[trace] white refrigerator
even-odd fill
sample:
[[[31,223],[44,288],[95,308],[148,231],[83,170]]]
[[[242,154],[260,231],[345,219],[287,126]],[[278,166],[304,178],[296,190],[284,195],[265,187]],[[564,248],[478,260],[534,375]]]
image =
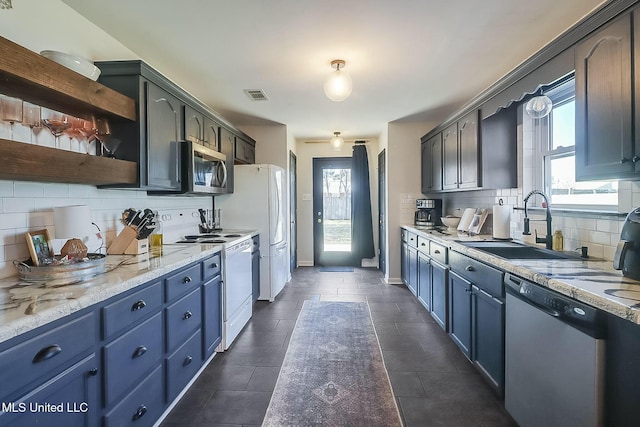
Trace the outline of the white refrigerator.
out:
[[[289,254],[286,227],[287,219],[284,187],[285,183],[285,170],[278,166],[266,164],[252,165],[234,165],[234,194],[219,196],[215,197],[215,208],[221,210],[221,226],[225,229],[257,229],[260,234],[260,294],[258,299],[273,301],[284,287],[289,277]]]

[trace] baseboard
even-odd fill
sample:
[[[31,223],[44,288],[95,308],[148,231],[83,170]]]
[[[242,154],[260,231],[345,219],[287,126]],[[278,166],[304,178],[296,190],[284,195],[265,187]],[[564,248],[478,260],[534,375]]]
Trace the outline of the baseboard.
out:
[[[401,278],[384,278],[383,281],[383,283],[391,285],[397,285],[404,284],[404,283]]]
[[[378,262],[376,258],[372,258],[374,259],[363,259],[361,265],[364,268],[378,267]]]
[[[312,267],[314,266],[314,262],[312,261],[298,261],[297,266],[300,267]]]

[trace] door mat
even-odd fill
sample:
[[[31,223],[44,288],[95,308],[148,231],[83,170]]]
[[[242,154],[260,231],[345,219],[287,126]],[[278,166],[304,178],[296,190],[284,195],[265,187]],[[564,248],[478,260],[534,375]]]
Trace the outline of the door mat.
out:
[[[384,427],[403,426],[391,387],[367,302],[335,302],[306,300],[295,326],[262,426],[266,427],[297,426],[355,426]]]
[[[329,266],[327,267],[318,267],[318,271],[321,272],[354,272],[354,267],[346,266]]]

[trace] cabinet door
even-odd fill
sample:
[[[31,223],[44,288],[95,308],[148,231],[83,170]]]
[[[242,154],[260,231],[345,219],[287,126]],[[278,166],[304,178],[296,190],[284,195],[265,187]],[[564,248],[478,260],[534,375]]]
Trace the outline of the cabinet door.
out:
[[[219,275],[214,278],[203,285],[203,325],[204,343],[203,347],[205,360],[212,355],[221,340],[221,324],[222,320],[221,303],[221,276]]]
[[[432,176],[431,145],[430,146],[431,139],[421,143],[421,192],[424,194],[430,193],[432,190]]]
[[[408,257],[409,248],[406,243],[402,243],[401,248],[401,279],[404,284],[408,286],[408,278],[409,276],[408,265],[409,255]]]
[[[471,283],[451,271],[449,275],[449,331],[450,335],[453,340],[467,357],[471,359]]]
[[[204,125],[203,144],[207,147],[219,151],[218,142],[219,125],[212,118],[205,116],[204,119]]]
[[[448,272],[448,268],[437,263],[431,260],[431,278],[432,300],[432,315],[438,324],[447,332],[447,316],[448,312],[447,291],[448,285],[447,280]]]
[[[479,127],[478,123],[479,119],[479,111],[476,110],[466,116],[458,122],[459,136],[459,159],[458,188],[475,188],[479,186],[480,182],[480,168],[478,167],[479,159],[479,152],[478,141]]]
[[[16,427],[48,426],[87,427],[98,425],[99,404],[97,399],[98,387],[98,364],[95,356],[91,355],[71,367],[27,395],[8,404],[13,404],[13,412],[7,411],[3,402],[3,410],[0,414],[0,425]],[[56,412],[32,410],[30,405],[41,405],[47,403],[56,406]],[[22,407],[26,408],[24,412],[19,412]]]
[[[486,376],[501,396],[504,386],[504,303],[473,285],[472,291],[473,299],[473,359],[476,365],[480,367],[481,372]]]
[[[220,126],[219,131],[219,146],[218,151],[226,155],[227,179],[227,193],[233,193],[234,187],[233,170],[235,151],[235,138],[233,134],[226,129]]]
[[[181,137],[182,111],[182,105],[179,100],[154,84],[146,82],[147,94],[146,98],[147,138],[147,160],[148,186],[158,189],[180,190],[179,164],[179,146],[177,142]]]
[[[575,50],[576,84],[576,174],[577,180],[602,179],[612,179],[627,176],[634,171],[632,121],[633,117],[632,82],[632,45],[631,41],[632,15],[627,13],[578,44]]]
[[[407,286],[414,296],[417,294],[418,272],[418,252],[417,248],[409,246],[408,255],[408,281]]]
[[[458,124],[456,123],[446,129],[442,134],[443,160],[443,186],[443,190],[458,189]]]
[[[418,252],[418,280],[417,295],[418,299],[427,310],[430,310],[431,304],[431,283],[430,260],[427,256],[420,252]]]
[[[431,178],[432,191],[441,191],[443,188],[443,147],[442,134],[439,134],[429,140],[430,142]]]
[[[204,115],[198,111],[189,106],[185,106],[184,121],[185,121],[184,130],[184,139],[203,145],[204,145],[204,132],[205,126]]]

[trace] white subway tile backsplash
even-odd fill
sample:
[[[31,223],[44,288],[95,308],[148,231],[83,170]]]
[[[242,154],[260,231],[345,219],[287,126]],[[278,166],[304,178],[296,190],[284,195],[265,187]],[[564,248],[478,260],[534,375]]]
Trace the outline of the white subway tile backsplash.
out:
[[[62,197],[69,198],[69,184],[48,183],[44,185],[44,197]]]
[[[0,180],[0,197],[13,196],[14,192],[14,190],[13,181]]]
[[[14,195],[17,197],[44,197],[44,184],[35,182],[22,182],[16,181],[14,184]]]

